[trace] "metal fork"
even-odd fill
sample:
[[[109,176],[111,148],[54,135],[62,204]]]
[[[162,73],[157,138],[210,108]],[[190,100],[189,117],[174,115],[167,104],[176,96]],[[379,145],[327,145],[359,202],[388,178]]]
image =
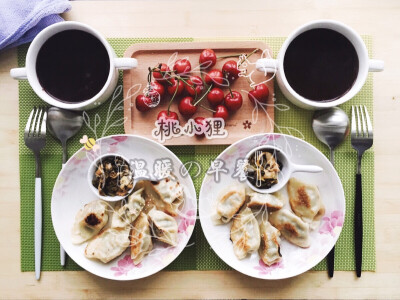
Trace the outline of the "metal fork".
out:
[[[363,224],[362,205],[362,191],[361,168],[362,154],[373,145],[373,133],[372,124],[367,109],[365,105],[360,105],[358,106],[352,106],[351,135],[351,142],[352,146],[358,153],[358,160],[356,178],[355,204],[354,227],[356,270],[357,277],[361,277],[362,261]]]
[[[40,151],[44,148],[46,139],[46,125],[47,113],[45,108],[38,108],[34,107],[29,116],[24,133],[24,140],[27,147],[34,153],[36,162],[35,185],[35,218],[34,225],[35,271],[36,280],[40,280],[41,262],[42,230],[42,202],[41,179]]]

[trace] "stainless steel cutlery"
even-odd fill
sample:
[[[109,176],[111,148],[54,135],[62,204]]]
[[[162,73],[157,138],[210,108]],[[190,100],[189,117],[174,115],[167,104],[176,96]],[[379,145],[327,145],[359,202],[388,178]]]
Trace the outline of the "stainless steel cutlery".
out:
[[[361,277],[362,261],[363,228],[362,199],[362,186],[361,167],[362,157],[365,151],[371,147],[373,143],[373,133],[372,124],[367,109],[365,105],[360,105],[356,106],[352,106],[351,131],[351,141],[352,147],[358,152],[358,159],[356,177],[355,203],[354,228],[355,249],[356,267],[356,271],[357,277]]]
[[[51,135],[60,141],[63,149],[62,166],[64,166],[68,159],[67,146],[67,140],[76,134],[81,128],[83,124],[83,119],[82,115],[76,112],[66,110],[56,107],[51,107],[48,111],[48,115],[47,126]],[[66,256],[65,250],[60,244],[60,262],[61,266],[65,266]]]
[[[27,147],[34,153],[36,162],[35,183],[35,198],[34,231],[35,266],[35,275],[37,280],[40,280],[41,262],[42,234],[42,195],[41,172],[40,151],[44,148],[46,140],[46,123],[47,113],[45,108],[35,108],[30,113],[24,132],[24,140]]]
[[[320,141],[328,146],[330,150],[330,160],[333,166],[335,165],[334,158],[334,150],[339,144],[343,142],[348,135],[349,131],[349,120],[347,114],[341,109],[337,107],[327,108],[329,109],[320,110],[315,112],[312,121],[312,127],[315,134]],[[329,277],[333,277],[334,273],[334,269],[335,245],[327,256],[327,260],[328,272]]]

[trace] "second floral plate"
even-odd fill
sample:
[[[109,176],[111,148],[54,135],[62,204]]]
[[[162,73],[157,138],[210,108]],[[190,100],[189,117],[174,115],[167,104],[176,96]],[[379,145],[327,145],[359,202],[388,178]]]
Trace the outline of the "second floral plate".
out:
[[[344,220],[345,210],[345,200],[343,188],[339,177],[330,162],[318,149],[306,142],[292,136],[276,134],[260,134],[243,139],[230,146],[215,159],[219,163],[214,163],[203,180],[199,198],[199,214],[202,228],[207,239],[212,248],[223,261],[234,269],[246,275],[262,279],[281,279],[295,276],[307,271],[323,260],[335,244],[341,232]],[[326,210],[316,229],[310,231],[310,238],[311,242],[309,248],[301,248],[290,243],[281,235],[280,253],[282,257],[280,261],[269,266],[260,258],[258,251],[255,251],[240,261],[235,255],[230,237],[232,222],[216,226],[212,219],[215,214],[215,204],[219,192],[228,186],[246,185],[241,177],[240,166],[249,151],[261,145],[272,145],[285,152],[293,163],[315,165],[322,167],[324,172],[318,173],[294,173],[293,176],[305,183],[318,186],[321,199]],[[285,205],[282,209],[290,209],[286,187],[281,190],[282,199],[285,199]],[[269,213],[264,213],[257,217],[258,222],[269,217]],[[224,167],[217,171],[215,165]]]

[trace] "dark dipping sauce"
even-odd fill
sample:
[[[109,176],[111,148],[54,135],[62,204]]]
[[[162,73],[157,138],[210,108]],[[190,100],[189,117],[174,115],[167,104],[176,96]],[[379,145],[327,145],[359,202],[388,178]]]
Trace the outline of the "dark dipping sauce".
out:
[[[130,191],[133,187],[133,175],[128,162],[119,156],[110,156],[102,158],[97,164],[95,171],[93,175],[92,184],[98,191],[100,195],[105,196],[127,196]]]
[[[312,29],[301,34],[292,41],[286,51],[284,58],[284,72],[290,86],[300,95],[309,100],[316,101],[332,101],[339,98],[348,92],[352,87],[357,77],[359,68],[359,62],[357,53],[352,43],[343,35],[331,29]]]
[[[48,39],[41,47],[38,54],[36,64],[36,70],[39,82],[44,90],[52,97],[60,101],[68,103],[76,103],[91,99],[100,92],[107,80],[110,70],[110,62],[107,50],[103,44],[94,36],[86,32],[79,30],[67,30],[56,34]]]
[[[277,150],[265,149],[261,149],[263,150],[255,151],[249,158],[247,168],[246,166],[247,180],[255,187],[261,189],[269,189],[274,185],[278,183],[278,172],[282,171],[283,165],[278,159],[276,154]],[[274,177],[269,178],[266,174],[273,171],[277,171]],[[267,159],[267,153],[271,155],[272,159]],[[265,176],[268,178],[266,178],[260,178]]]

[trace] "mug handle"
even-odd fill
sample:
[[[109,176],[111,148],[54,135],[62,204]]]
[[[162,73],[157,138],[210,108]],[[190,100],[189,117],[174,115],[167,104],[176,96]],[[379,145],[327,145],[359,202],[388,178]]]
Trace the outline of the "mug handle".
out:
[[[126,70],[130,69],[135,68],[137,67],[138,63],[137,59],[133,58],[128,58],[125,57],[121,58],[114,58],[114,64],[117,69]]]
[[[384,70],[384,61],[381,60],[371,59],[369,61],[369,72],[380,72]]]
[[[264,58],[260,59],[258,59],[256,63],[256,69],[265,73],[276,73],[276,72],[278,68],[278,63],[276,59]]]
[[[14,68],[10,70],[10,76],[14,78],[14,79],[21,80],[27,79],[27,71],[25,67],[21,68]]]

